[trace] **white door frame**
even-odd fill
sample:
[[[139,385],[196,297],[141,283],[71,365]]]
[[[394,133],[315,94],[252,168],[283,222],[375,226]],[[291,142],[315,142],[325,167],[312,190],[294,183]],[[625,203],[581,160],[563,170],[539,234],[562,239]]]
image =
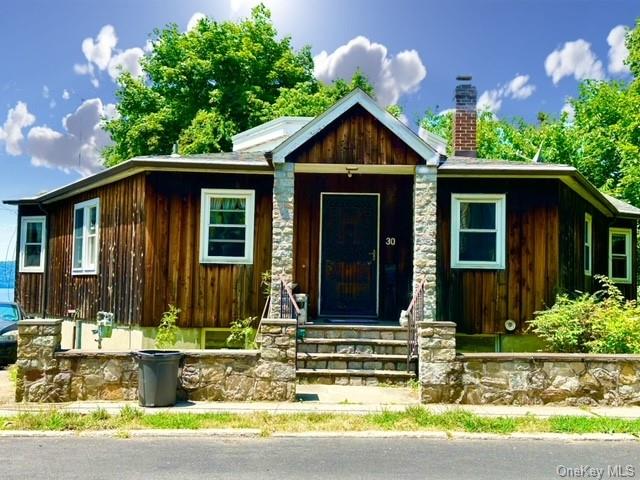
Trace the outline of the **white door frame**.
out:
[[[322,317],[322,249],[323,227],[323,213],[324,199],[325,195],[330,196],[346,195],[353,196],[375,196],[377,201],[377,217],[376,240],[376,294],[375,317],[379,317],[379,303],[380,281],[380,193],[366,192],[323,192],[320,193],[320,217],[319,240],[319,255],[318,274],[319,278],[318,285],[318,316]],[[369,315],[346,315],[350,318],[374,318]]]

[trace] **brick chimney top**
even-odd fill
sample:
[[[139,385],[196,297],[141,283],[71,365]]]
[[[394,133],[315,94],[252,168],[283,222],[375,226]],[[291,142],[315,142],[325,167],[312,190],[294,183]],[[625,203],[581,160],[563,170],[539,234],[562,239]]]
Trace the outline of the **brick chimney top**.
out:
[[[476,131],[477,117],[476,107],[477,101],[477,91],[475,86],[469,83],[473,77],[466,75],[461,75],[455,78],[460,82],[456,87],[455,92],[455,99],[454,134],[453,136],[455,156],[477,157]]]

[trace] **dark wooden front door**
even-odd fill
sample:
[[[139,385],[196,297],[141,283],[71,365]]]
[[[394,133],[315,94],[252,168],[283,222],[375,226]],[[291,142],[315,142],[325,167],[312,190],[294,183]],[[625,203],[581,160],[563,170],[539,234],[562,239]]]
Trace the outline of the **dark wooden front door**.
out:
[[[320,315],[337,317],[376,317],[378,313],[378,236],[379,196],[375,194],[345,194],[323,193],[321,198],[322,206],[320,275]]]

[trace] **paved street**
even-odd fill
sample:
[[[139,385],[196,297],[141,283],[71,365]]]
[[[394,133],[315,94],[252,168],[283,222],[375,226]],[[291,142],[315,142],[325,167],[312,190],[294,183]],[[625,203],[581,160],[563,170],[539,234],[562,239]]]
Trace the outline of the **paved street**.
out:
[[[572,478],[566,469],[590,466],[605,469],[601,477],[593,469],[591,478],[615,478],[606,468],[620,465],[624,469],[633,468],[636,474],[625,478],[640,478],[640,443],[588,442],[475,441],[410,439],[302,438],[238,439],[231,440],[192,438],[166,439],[0,438],[0,447],[5,453],[1,478],[5,479],[116,479],[123,480],[146,478],[157,480],[170,479],[213,479],[256,480],[269,478],[288,479],[464,479],[485,480],[512,479],[525,480]]]

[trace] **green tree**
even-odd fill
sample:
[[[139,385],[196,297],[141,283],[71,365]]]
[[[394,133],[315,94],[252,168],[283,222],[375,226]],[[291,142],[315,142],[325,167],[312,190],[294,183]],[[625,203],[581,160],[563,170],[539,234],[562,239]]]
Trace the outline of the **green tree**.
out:
[[[104,150],[105,164],[111,166],[134,156],[170,153],[174,144],[178,141],[180,154],[188,154],[227,151],[231,149],[231,136],[282,115],[317,115],[354,88],[361,88],[373,95],[372,87],[361,73],[357,72],[350,82],[339,80],[328,86],[318,82],[313,75],[313,61],[309,46],[295,52],[289,37],[279,38],[267,8],[260,4],[253,9],[250,17],[238,22],[219,22],[205,18],[190,32],[181,32],[175,23],[153,33],[153,50],[141,61],[145,76],[137,79],[126,73],[118,77],[118,118],[106,122],[106,128],[115,143]]]
[[[154,32],[153,51],[141,61],[145,77],[138,80],[125,73],[121,76],[117,93],[119,118],[108,122],[106,127],[115,143],[105,151],[106,164],[111,165],[136,155],[169,153],[174,143],[181,139],[181,151],[191,153],[229,149],[231,135],[254,126],[270,116],[271,104],[279,97],[281,88],[291,88],[302,82],[313,81],[313,62],[309,47],[294,52],[289,36],[279,40],[268,9],[261,5],[254,8],[249,18],[238,22],[218,22],[205,18],[191,31],[182,33],[175,24]]]

